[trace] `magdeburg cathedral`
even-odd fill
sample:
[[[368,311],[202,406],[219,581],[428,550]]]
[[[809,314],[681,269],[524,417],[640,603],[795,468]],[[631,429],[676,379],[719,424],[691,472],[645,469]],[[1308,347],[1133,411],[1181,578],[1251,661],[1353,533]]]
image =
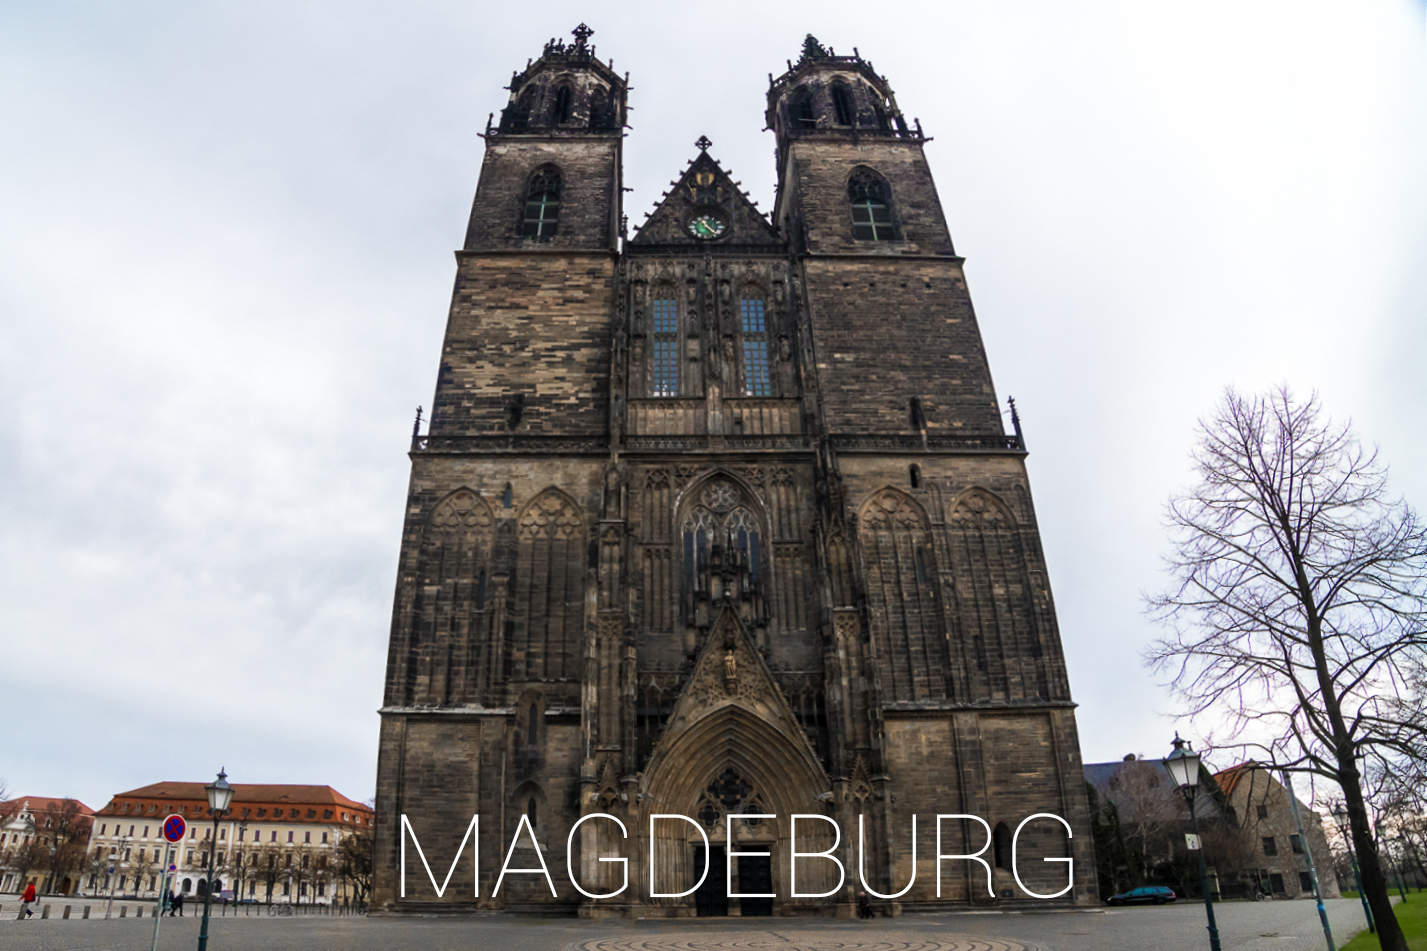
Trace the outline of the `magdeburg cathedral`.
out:
[[[859,55],[838,55],[812,38],[767,92],[766,123],[776,136],[777,195],[771,216],[757,209],[704,138],[645,224],[628,235],[622,206],[627,82],[598,57],[584,25],[511,77],[509,103],[487,124],[484,158],[457,270],[427,432],[414,435],[381,722],[374,911],[396,913],[500,911],[643,917],[849,914],[865,889],[881,915],[953,907],[1051,907],[1094,902],[1095,876],[1075,717],[1015,411],[1003,419],[962,269],[924,151],[929,138],[901,112],[886,79]]]

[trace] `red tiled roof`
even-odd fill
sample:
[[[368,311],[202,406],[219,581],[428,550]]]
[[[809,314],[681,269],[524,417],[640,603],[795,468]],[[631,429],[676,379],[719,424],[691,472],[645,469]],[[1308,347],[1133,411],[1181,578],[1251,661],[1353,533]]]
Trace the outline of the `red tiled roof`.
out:
[[[323,807],[338,807],[359,814],[372,814],[371,808],[342,795],[330,786],[290,784],[235,784],[231,808],[260,805]],[[118,793],[99,813],[105,815],[118,814],[120,802],[166,803],[196,803],[206,810],[207,798],[204,782],[172,782],[157,783]]]
[[[1251,770],[1258,769],[1259,765],[1256,761],[1250,760],[1218,772],[1214,774],[1214,778],[1219,784],[1226,798],[1232,795],[1237,785],[1244,775],[1248,774]]]
[[[93,816],[96,812],[80,801],[72,799],[34,796],[20,796],[0,803],[0,815],[8,815],[28,804],[29,811],[34,814],[40,814],[46,811],[51,804],[61,806],[66,802],[75,802],[79,808],[80,815],[87,816]]]

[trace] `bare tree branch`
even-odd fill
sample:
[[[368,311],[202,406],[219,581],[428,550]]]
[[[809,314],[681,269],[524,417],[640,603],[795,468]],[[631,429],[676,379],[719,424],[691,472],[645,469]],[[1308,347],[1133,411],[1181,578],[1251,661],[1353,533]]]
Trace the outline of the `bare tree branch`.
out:
[[[1422,769],[1427,738],[1427,531],[1407,503],[1389,496],[1386,467],[1357,441],[1350,427],[1324,418],[1316,394],[1299,402],[1286,387],[1250,398],[1228,390],[1213,414],[1201,423],[1193,458],[1199,483],[1165,508],[1172,547],[1165,563],[1171,580],[1164,592],[1148,597],[1150,613],[1171,630],[1148,651],[1147,662],[1167,676],[1190,716],[1212,714],[1226,718],[1232,746],[1257,752],[1260,763],[1328,778],[1342,788],[1367,895],[1380,926],[1383,949],[1406,951],[1405,941],[1393,917],[1368,811],[1368,800],[1390,788],[1384,777]]]

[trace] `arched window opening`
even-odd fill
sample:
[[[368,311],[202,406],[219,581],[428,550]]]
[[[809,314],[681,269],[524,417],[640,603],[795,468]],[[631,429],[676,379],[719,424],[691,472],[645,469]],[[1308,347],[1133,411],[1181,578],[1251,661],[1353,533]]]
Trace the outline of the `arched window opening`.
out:
[[[528,709],[528,715],[526,735],[527,746],[535,746],[538,742],[539,712],[539,708],[537,703],[531,703]]]
[[[562,182],[558,170],[548,169],[536,174],[532,179],[528,190],[522,232],[523,236],[546,241],[556,233],[561,195]]]
[[[919,466],[916,463],[909,466],[909,481],[911,488],[915,489],[920,487],[921,481],[921,474]]]
[[[769,360],[769,339],[767,328],[765,301],[760,298],[744,297],[740,302],[743,360],[744,396],[763,397],[772,395]]]
[[[537,828],[538,823],[537,804],[536,799],[532,797],[528,800],[527,809],[527,815],[529,819],[529,823],[532,829]]]
[[[1012,842],[1012,835],[1006,823],[1002,822],[997,824],[993,832],[994,867],[1010,871],[1010,858]]]
[[[513,501],[513,493],[512,484],[507,482],[504,487],[502,495],[502,499],[503,507],[508,509],[512,507]]]
[[[557,125],[567,123],[570,118],[572,103],[572,92],[569,86],[561,86],[557,91],[555,102],[555,121]]]
[[[911,427],[916,430],[923,430],[926,426],[926,420],[923,408],[919,397],[912,397],[909,401],[909,416]]]
[[[874,104],[873,107],[878,129],[882,131],[890,131],[890,126],[886,110],[879,104]]]
[[[795,128],[815,128],[817,124],[810,91],[805,87],[801,87],[795,92],[790,105],[790,115]]]
[[[886,186],[880,179],[866,169],[860,169],[853,174],[849,182],[848,192],[852,215],[854,238],[858,240],[881,241],[893,240],[894,234]]]
[[[528,129],[530,116],[534,102],[534,88],[527,88],[520,96],[516,103],[508,107],[506,115],[508,119],[508,131],[517,132],[523,132]]]
[[[849,126],[854,124],[854,113],[850,94],[847,86],[841,82],[832,84],[832,97],[834,108],[835,120],[838,125]]]
[[[651,395],[658,397],[678,396],[678,302],[670,296],[652,301],[653,351],[652,356]]]
[[[602,87],[597,87],[590,92],[590,127],[596,131],[613,131],[616,127],[617,101],[613,90],[607,90]]]

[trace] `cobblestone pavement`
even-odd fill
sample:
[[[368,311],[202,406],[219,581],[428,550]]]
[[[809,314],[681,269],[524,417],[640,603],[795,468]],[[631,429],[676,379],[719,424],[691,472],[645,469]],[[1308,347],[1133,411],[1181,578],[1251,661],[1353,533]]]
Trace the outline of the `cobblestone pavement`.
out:
[[[966,913],[909,916],[864,922],[821,919],[756,919],[600,921],[498,917],[397,919],[389,918],[216,918],[210,924],[210,951],[579,951],[1208,951],[1203,905],[1190,902],[1161,907],[1014,914]],[[1325,945],[1313,902],[1307,900],[1216,905],[1224,951],[1323,951]],[[148,951],[153,919],[14,921],[9,914],[0,922],[0,951]],[[200,923],[193,917],[162,920],[162,951],[192,951]],[[1364,926],[1361,907],[1354,899],[1328,902],[1335,937],[1340,945]]]

